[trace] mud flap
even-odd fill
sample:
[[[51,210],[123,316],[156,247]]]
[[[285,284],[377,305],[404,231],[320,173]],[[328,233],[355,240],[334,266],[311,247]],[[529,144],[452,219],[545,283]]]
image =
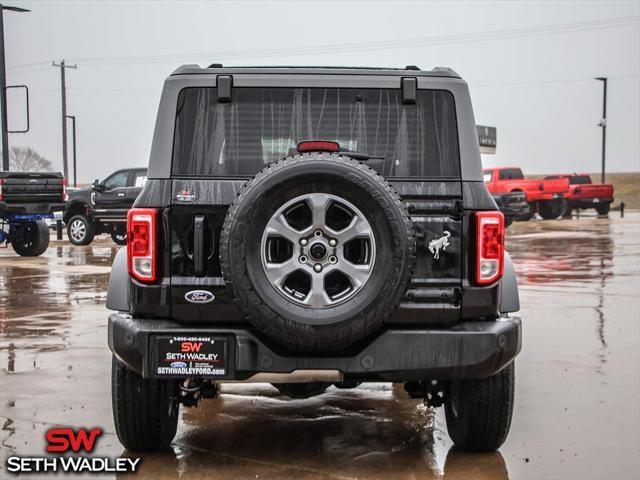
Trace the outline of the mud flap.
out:
[[[129,297],[128,293],[129,279],[127,268],[127,251],[125,246],[119,250],[115,256],[109,280],[106,304],[107,309],[127,312],[130,310]]]
[[[503,276],[500,281],[500,304],[499,313],[506,313],[519,311],[520,308],[517,281],[515,270],[510,255],[505,250],[504,267],[504,271]]]

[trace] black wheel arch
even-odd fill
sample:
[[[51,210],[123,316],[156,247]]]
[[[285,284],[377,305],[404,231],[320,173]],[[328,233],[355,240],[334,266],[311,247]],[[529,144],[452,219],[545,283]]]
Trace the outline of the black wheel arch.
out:
[[[90,218],[90,207],[85,201],[81,200],[75,200],[68,203],[63,215],[63,220],[66,224],[74,215],[82,215]]]

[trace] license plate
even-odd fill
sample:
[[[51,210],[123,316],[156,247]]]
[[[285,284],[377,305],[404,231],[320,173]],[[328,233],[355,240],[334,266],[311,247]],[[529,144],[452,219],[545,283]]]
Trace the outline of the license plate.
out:
[[[599,203],[599,198],[594,198],[593,201],[595,203]]]
[[[159,376],[220,377],[227,375],[227,338],[204,336],[159,336],[154,339],[156,364],[152,367],[155,374]]]
[[[556,193],[557,194],[553,194],[553,198],[560,198],[560,194]]]

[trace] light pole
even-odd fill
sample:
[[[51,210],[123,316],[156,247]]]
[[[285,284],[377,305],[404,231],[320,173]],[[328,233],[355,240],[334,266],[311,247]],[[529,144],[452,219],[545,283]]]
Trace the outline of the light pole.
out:
[[[605,183],[605,170],[606,148],[606,132],[607,120],[606,116],[607,104],[607,77],[596,77],[595,79],[603,82],[603,109],[602,118],[598,124],[602,129],[602,155],[601,178],[601,183]]]
[[[73,186],[77,188],[77,179],[76,148],[76,116],[67,115],[66,118],[72,119],[72,133],[73,141],[72,145],[73,161]]]
[[[2,125],[2,130],[1,134],[2,140],[2,167],[4,171],[9,171],[9,156],[8,133],[8,116],[7,112],[6,81],[5,49],[4,40],[4,29],[3,14],[4,10],[19,12],[29,12],[30,10],[22,8],[10,6],[5,6],[0,3],[0,93],[1,111],[0,113]]]

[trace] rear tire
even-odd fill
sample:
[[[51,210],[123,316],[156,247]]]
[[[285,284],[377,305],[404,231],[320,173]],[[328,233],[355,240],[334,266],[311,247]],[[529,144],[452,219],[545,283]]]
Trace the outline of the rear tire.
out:
[[[20,227],[20,231],[16,232],[11,242],[13,248],[16,253],[21,256],[38,256],[44,253],[48,247],[50,240],[49,228],[44,220],[38,220],[35,222],[31,222]]]
[[[126,234],[121,233],[117,232],[112,232],[111,235],[112,240],[118,245],[122,246],[126,245]]]
[[[95,234],[94,226],[92,220],[82,215],[74,215],[69,221],[67,225],[67,234],[70,242],[75,245],[88,245],[93,241]]]
[[[538,212],[544,220],[552,220],[557,218],[561,215],[562,211],[562,203],[555,201],[543,201],[545,202],[540,202]]]
[[[529,207],[529,210],[527,214],[520,216],[515,218],[516,221],[528,221],[534,218],[535,214],[537,210],[537,204],[534,202],[530,202],[528,203]]]
[[[143,379],[141,375],[129,369],[113,356],[112,362],[112,405],[114,422],[117,435],[121,443],[127,450],[148,452],[159,451],[168,449],[177,430],[178,414],[178,403],[171,408],[171,397],[177,397],[178,385],[177,380],[161,380]]]
[[[498,449],[505,440],[509,431],[513,410],[515,375],[515,367],[513,362],[499,373],[489,378],[478,380],[464,380],[451,382],[447,401],[445,405],[446,422],[449,435],[457,448],[472,451],[492,451]]]
[[[598,214],[603,216],[607,215],[610,211],[610,203],[605,203],[607,204],[602,204],[595,207],[596,210]]]

